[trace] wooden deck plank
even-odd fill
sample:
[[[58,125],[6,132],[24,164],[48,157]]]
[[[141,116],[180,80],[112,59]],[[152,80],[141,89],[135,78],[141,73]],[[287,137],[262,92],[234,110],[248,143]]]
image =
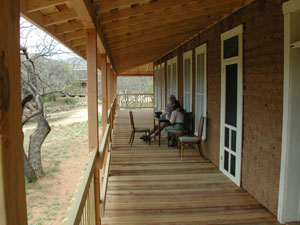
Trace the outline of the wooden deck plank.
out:
[[[200,157],[199,152],[192,148],[186,149],[184,159],[179,158],[178,148],[167,148],[167,141],[163,138],[161,148],[155,140],[149,146],[139,139],[140,134],[136,135],[133,147],[128,145],[130,130],[128,111],[118,111],[116,117],[110,173],[107,195],[106,212],[101,224],[108,225],[114,224],[121,225],[150,225],[158,224],[162,225],[219,224],[268,225],[279,224],[274,216],[260,205],[257,201],[244,190],[233,183],[219,171],[217,167],[208,160]],[[144,126],[153,127],[152,111],[134,111],[135,126]]]

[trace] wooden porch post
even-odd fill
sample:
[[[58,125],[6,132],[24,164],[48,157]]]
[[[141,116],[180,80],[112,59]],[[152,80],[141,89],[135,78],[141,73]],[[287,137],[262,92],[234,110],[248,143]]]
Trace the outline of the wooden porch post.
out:
[[[100,62],[101,66],[100,65],[101,70],[102,88],[102,124],[103,130],[102,128],[103,134],[104,134],[107,124],[108,109],[107,88],[107,68],[106,66],[107,62],[107,58],[106,54],[101,54],[100,58]]]
[[[27,225],[26,199],[25,190],[24,167],[23,138],[22,127],[21,87],[20,68],[20,53],[19,37],[20,33],[19,26],[19,0],[0,0],[0,12],[1,16],[0,25],[0,109],[0,225]]]
[[[91,151],[97,148],[98,148],[99,143],[98,126],[98,90],[97,67],[97,49],[96,30],[94,29],[88,29],[87,32],[87,59],[88,81],[88,117],[89,123],[88,121],[89,135],[89,150]]]
[[[111,71],[111,64],[109,63],[107,63],[107,89],[108,109],[110,108],[111,104],[111,74],[112,76]]]
[[[93,151],[94,149],[98,149],[99,143],[98,117],[98,86],[97,63],[97,48],[96,29],[87,29],[87,60],[88,82],[88,127],[89,147],[89,151]],[[96,224],[99,225],[101,224],[100,217],[100,188],[99,169],[95,168],[94,174],[95,206],[95,210]]]

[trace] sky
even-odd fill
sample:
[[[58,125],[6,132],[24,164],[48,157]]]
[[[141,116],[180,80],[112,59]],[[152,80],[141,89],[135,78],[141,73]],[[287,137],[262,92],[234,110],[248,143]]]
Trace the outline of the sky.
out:
[[[50,45],[50,44],[53,40],[53,38],[40,29],[29,22],[25,19],[21,17],[20,22],[20,45],[26,47],[30,53],[35,53],[39,51],[41,51],[42,46],[46,45]],[[50,58],[60,60],[65,60],[74,57],[79,57],[66,47],[55,40],[55,46],[54,51],[60,53],[49,57]]]

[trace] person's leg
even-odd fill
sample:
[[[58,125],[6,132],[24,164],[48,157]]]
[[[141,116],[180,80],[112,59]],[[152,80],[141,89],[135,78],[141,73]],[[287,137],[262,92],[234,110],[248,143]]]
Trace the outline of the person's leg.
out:
[[[160,132],[166,127],[167,127],[168,124],[164,123],[163,122],[160,126],[160,129],[156,128],[158,129],[152,134],[155,134],[156,137],[159,133]]]
[[[158,125],[154,125],[156,126],[152,129],[151,129],[149,134],[151,135],[152,134],[156,132],[157,132],[158,128]]]
[[[172,126],[168,126],[164,128],[164,137],[167,138],[168,138],[168,131],[174,130],[174,126],[170,125]]]

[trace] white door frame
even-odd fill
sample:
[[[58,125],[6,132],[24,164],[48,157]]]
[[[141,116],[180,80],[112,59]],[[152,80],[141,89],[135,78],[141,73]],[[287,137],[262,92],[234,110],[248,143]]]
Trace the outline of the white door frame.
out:
[[[226,175],[235,183],[239,186],[241,186],[241,174],[242,152],[242,129],[243,107],[243,25],[239,26],[226,32],[221,35],[221,97],[221,111],[220,134],[220,158],[219,169]],[[224,152],[225,120],[226,87],[226,65],[237,64],[238,68],[237,105],[237,112],[236,143],[236,172],[235,177],[233,176],[223,168],[224,164]],[[239,37],[239,47],[238,56],[227,59],[224,59],[224,41],[238,35]]]
[[[293,221],[300,221],[300,199],[298,199],[299,204],[298,209],[292,205],[289,204],[288,199],[288,195],[294,195],[290,191],[289,186],[292,179],[289,175],[291,173],[289,165],[290,160],[293,156],[291,155],[292,151],[290,144],[289,135],[290,130],[291,132],[292,122],[289,118],[291,113],[291,108],[290,108],[292,104],[291,99],[292,99],[291,92],[291,82],[292,78],[290,72],[290,61],[291,45],[294,40],[291,40],[291,13],[293,13],[300,10],[300,0],[291,0],[283,4],[284,24],[284,83],[283,106],[283,113],[282,136],[282,147],[281,160],[280,183],[279,187],[278,208],[278,218],[279,222],[283,223]]]
[[[196,67],[195,78],[195,112],[196,110],[195,115],[198,116],[200,116],[196,114],[198,106],[197,97],[197,86],[198,76],[197,72],[198,68],[197,61],[197,56],[203,54],[204,54],[204,104],[204,112],[205,116],[204,120],[203,129],[202,140],[206,140],[206,136],[207,118],[207,44],[205,43],[200,46],[196,48],[195,53],[195,63]],[[196,118],[195,120],[195,135],[198,136],[198,132],[196,132],[196,130],[199,125],[200,124],[196,124]]]
[[[192,112],[192,104],[193,106],[192,102],[193,88],[193,73],[192,69],[193,59],[192,60],[193,53],[192,55],[193,51],[194,50],[190,50],[190,51],[184,53],[183,56],[183,76],[184,74],[183,79],[183,94],[185,95],[185,65],[185,61],[186,59],[190,59],[190,92],[191,96],[190,101],[190,109],[185,109],[186,111],[191,112]],[[185,105],[185,102],[183,102],[183,105]]]

